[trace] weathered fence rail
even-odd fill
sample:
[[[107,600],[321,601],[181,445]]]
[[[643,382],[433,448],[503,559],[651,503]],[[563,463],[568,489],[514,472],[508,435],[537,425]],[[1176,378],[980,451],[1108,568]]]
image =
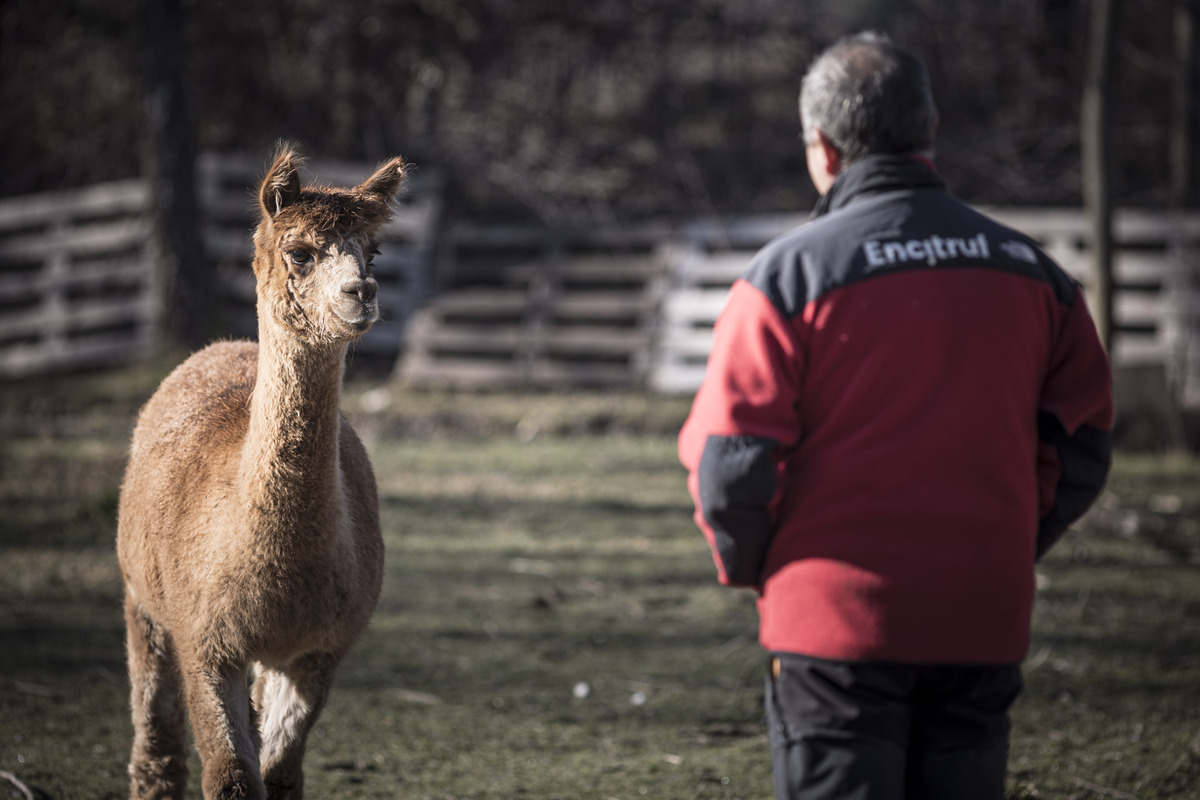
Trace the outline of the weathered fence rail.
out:
[[[148,216],[149,193],[146,182],[135,180],[0,202],[0,377],[10,378],[88,365],[101,365],[139,357],[154,343],[162,315],[161,278],[153,269]]]
[[[792,215],[766,215],[745,218],[702,220],[683,226],[669,252],[669,282],[662,311],[662,322],[651,357],[650,388],[667,393],[688,393],[696,391],[704,374],[707,357],[712,345],[713,327],[732,283],[745,270],[756,251],[770,240],[802,222],[804,217]]]
[[[448,237],[441,278],[455,287],[435,298],[414,318],[399,371],[402,380],[418,385],[482,387],[527,386],[550,387],[588,385],[640,387],[645,385],[667,266],[658,251],[666,229],[656,226],[608,231],[569,232],[507,226],[483,227],[460,225]]]

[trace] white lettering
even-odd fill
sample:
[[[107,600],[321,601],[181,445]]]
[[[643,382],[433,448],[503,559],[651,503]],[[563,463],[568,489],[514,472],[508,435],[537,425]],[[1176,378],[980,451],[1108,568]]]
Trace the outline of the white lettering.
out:
[[[882,266],[888,263],[882,254],[881,249],[881,244],[877,241],[872,240],[864,243],[864,250],[869,266],[875,267]]]
[[[928,258],[925,242],[918,240],[909,240],[905,245],[905,250],[910,259],[916,261],[923,260]]]
[[[884,245],[884,252],[888,263],[904,262],[908,260],[904,244],[896,242],[889,242]]]
[[[876,240],[866,241],[863,246],[863,252],[869,266],[876,267],[894,264],[925,261],[931,267],[942,261],[959,258],[968,259],[986,259],[990,257],[990,246],[986,234],[980,233],[970,238],[948,238],[935,235],[925,239],[896,240],[883,242]],[[1002,247],[1010,256],[1021,257],[1013,253],[1012,243],[1006,242]]]
[[[980,233],[977,237],[979,243],[981,254],[981,258],[989,258],[989,244],[985,233]]]

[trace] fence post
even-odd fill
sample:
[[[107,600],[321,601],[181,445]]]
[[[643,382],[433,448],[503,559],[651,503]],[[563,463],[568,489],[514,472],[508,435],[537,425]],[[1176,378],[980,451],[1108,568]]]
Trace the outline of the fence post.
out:
[[[1115,39],[1114,17],[1118,0],[1093,0],[1088,60],[1083,94],[1081,115],[1083,187],[1085,206],[1090,220],[1092,251],[1096,266],[1096,295],[1095,320],[1105,347],[1111,354],[1113,341],[1112,253],[1112,212],[1109,185],[1109,155],[1108,126],[1111,65]]]
[[[164,302],[169,310],[166,335],[180,344],[193,348],[204,344],[211,330],[207,320],[212,305],[212,280],[203,258],[198,229],[194,148],[192,132],[187,114],[183,75],[184,59],[182,11],[179,0],[144,0],[147,93],[145,102],[147,129],[145,148],[145,172],[151,184],[153,230],[156,268],[161,271]]]

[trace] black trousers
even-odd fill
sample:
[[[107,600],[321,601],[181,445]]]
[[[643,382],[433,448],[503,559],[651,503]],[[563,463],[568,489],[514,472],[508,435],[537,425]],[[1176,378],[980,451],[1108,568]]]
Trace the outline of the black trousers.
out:
[[[1010,725],[1007,712],[1022,688],[1019,664],[974,666],[839,662],[779,653],[771,655],[767,679],[766,704],[776,797],[785,800],[1003,800]]]

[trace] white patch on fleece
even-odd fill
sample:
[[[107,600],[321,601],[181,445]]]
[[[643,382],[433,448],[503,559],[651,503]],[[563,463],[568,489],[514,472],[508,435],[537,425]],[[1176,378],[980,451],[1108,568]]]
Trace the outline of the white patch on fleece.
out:
[[[300,696],[291,680],[279,672],[264,670],[258,677],[264,684],[259,720],[262,743],[262,761],[269,764],[280,758],[287,749],[298,741],[305,721],[311,712],[309,705]]]

